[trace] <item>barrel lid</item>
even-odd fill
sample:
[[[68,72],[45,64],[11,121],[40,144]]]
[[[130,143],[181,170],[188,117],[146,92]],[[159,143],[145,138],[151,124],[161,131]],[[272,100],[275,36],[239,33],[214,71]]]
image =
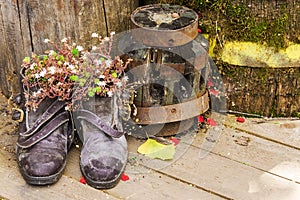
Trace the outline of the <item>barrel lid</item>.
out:
[[[197,37],[198,33],[198,16],[196,12],[186,7],[178,5],[162,4],[151,4],[153,5],[148,5],[137,8],[131,15],[131,19],[133,26],[132,34],[132,38],[146,45],[152,46],[163,47],[169,47],[180,46],[192,41]]]

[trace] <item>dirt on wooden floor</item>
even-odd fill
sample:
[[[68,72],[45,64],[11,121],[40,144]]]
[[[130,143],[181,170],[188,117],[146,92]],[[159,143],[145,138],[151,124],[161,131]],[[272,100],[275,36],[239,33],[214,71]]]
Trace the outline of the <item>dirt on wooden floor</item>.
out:
[[[0,144],[0,148],[9,152],[14,152],[18,134],[18,122],[13,120],[12,117],[12,111],[13,105],[10,105],[9,101],[8,100],[0,91],[0,138],[1,136]]]

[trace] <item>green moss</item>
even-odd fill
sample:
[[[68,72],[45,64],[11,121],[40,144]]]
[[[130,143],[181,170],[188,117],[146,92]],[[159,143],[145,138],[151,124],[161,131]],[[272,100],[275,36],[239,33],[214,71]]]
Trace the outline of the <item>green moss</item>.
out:
[[[177,4],[189,7],[202,15],[199,21],[199,26],[203,33],[208,33],[213,39],[217,34],[220,42],[234,40],[256,42],[263,43],[276,48],[277,49],[285,48],[288,44],[286,29],[288,25],[288,21],[291,20],[290,12],[287,10],[286,5],[282,5],[280,9],[277,9],[273,16],[274,19],[269,19],[266,17],[258,17],[252,14],[250,7],[248,7],[246,3],[236,3],[236,1],[228,0],[176,0],[158,0],[157,3],[166,3]],[[294,32],[289,32],[291,41],[295,43],[299,43],[299,40]]]
[[[300,118],[300,112],[294,111],[291,115],[291,117],[295,117]]]

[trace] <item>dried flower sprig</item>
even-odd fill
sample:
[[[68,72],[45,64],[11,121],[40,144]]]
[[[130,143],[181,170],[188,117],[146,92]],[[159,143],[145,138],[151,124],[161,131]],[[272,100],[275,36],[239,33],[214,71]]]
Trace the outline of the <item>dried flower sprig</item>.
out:
[[[39,105],[46,97],[53,98],[57,97],[62,100],[70,100],[75,82],[69,78],[72,76],[78,75],[84,62],[83,58],[86,52],[82,47],[73,43],[70,38],[64,38],[61,42],[60,47],[56,44],[48,39],[45,39],[44,43],[51,43],[55,48],[55,50],[51,50],[47,53],[43,55],[38,55],[33,53],[31,57],[25,57],[21,66],[23,67],[23,79],[24,91],[26,99],[26,106],[31,109],[35,110]]]
[[[129,58],[125,63],[118,57],[111,58],[111,48],[112,50],[114,32],[112,32],[109,37],[104,38],[93,32],[92,37],[98,39],[99,45],[92,47],[93,52],[89,52],[83,48],[83,47],[72,42],[70,38],[65,38],[61,41],[61,45],[58,45],[46,38],[44,42],[52,44],[56,50],[50,50],[47,54],[43,55],[32,54],[32,57],[25,57],[22,64],[24,77],[22,81],[24,86],[27,107],[35,110],[46,97],[53,98],[57,97],[61,100],[66,100],[69,104],[66,109],[73,109],[73,103],[84,98],[94,97],[95,95],[111,97],[117,90],[121,90],[126,87],[127,78],[124,71],[131,60]]]
[[[78,86],[75,90],[73,98],[78,99],[86,93],[88,97],[92,97],[96,95],[102,96],[106,96],[110,97],[114,94],[116,90],[121,90],[126,87],[126,83],[128,79],[125,75],[124,71],[127,67],[131,59],[128,59],[125,63],[118,57],[112,58],[110,54],[112,49],[114,32],[112,32],[109,37],[103,38],[96,33],[92,33],[92,37],[98,39],[99,45],[92,48],[93,52],[90,52],[85,55],[88,64],[83,66],[80,71],[79,75],[74,75],[70,79],[78,83]]]

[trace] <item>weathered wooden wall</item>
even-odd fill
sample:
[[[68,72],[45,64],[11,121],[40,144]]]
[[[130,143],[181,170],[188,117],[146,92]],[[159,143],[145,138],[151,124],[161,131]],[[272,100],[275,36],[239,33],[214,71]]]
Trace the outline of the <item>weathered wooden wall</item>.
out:
[[[96,32],[105,36],[112,31],[120,32],[128,29],[130,25],[130,14],[138,5],[138,0],[76,0],[72,1],[62,0],[49,0],[45,1],[37,0],[0,0],[0,50],[1,54],[0,59],[0,87],[3,93],[7,96],[19,92],[19,75],[20,65],[23,58],[31,54],[31,52],[41,53],[49,48],[43,41],[48,38],[54,41],[59,41],[65,37],[73,37],[75,41],[88,46],[92,33]]]

